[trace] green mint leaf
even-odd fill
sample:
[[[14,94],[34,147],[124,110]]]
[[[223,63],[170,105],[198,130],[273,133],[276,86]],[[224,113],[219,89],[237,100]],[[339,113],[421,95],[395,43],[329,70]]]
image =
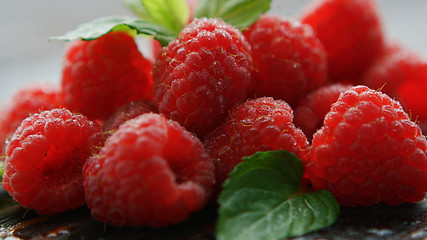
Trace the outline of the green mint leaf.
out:
[[[224,188],[218,200],[220,205],[217,223],[217,240],[224,240],[232,239],[237,240],[274,240],[297,236],[326,227],[336,222],[339,212],[339,206],[332,194],[325,190],[314,192],[307,192],[302,188],[300,183],[302,178],[303,168],[301,161],[291,152],[283,150],[279,151],[260,152],[246,158],[231,172],[229,177],[224,184]]]
[[[124,0],[125,5],[131,10],[135,13],[143,20],[163,27],[174,33],[177,36],[179,33],[188,22],[189,20],[190,12],[188,4],[186,0]]]
[[[200,0],[197,6],[195,16],[198,18],[204,17],[217,18],[222,18],[226,22],[240,29],[243,29],[249,26],[259,19],[259,17],[270,9],[271,0]]]
[[[88,23],[82,24],[78,28],[67,33],[61,36],[55,37],[50,38],[50,40],[55,40],[70,41],[79,39],[86,40],[93,40],[98,38],[110,32],[115,30],[135,32],[138,34],[142,34],[151,36],[156,39],[165,47],[169,42],[175,38],[174,34],[168,30],[160,26],[135,18],[128,17],[122,16],[109,16],[96,19]]]

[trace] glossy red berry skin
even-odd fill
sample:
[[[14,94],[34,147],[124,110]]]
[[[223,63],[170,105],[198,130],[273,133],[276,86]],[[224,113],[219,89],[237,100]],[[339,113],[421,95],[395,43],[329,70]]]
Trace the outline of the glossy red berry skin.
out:
[[[326,115],[323,127],[316,132],[313,138],[310,159],[307,170],[312,186],[316,189],[326,189],[332,192],[340,204],[347,206],[363,205],[370,206],[379,203],[386,203],[392,205],[396,205],[406,202],[416,202],[424,199],[427,191],[427,141],[416,124],[411,121],[400,105],[385,94],[372,90],[365,86],[356,86],[341,94],[337,102],[333,104],[330,112]]]
[[[150,62],[146,59],[140,53],[133,37],[124,32],[111,32],[95,40],[87,41],[79,40],[71,42],[66,48],[62,68],[62,77],[61,81],[62,91],[62,95],[64,106],[73,111],[81,113],[91,119],[99,119],[103,120],[108,117],[119,107],[128,102],[138,100],[148,100],[152,99],[152,88],[153,82],[150,73],[152,66]]]
[[[214,129],[225,117],[229,108],[238,102],[244,100],[252,83],[253,62],[250,53],[251,49],[243,34],[237,29],[219,19],[195,19],[183,29],[177,39],[171,42],[167,47],[162,49],[153,67],[154,95],[159,112],[183,125],[188,130],[201,136]]]
[[[82,115],[75,115],[66,109],[53,109],[32,115],[22,122],[11,139],[6,150],[5,171],[3,178],[3,186],[16,201],[24,207],[35,210],[38,214],[53,214],[79,207],[85,203],[82,169],[85,162],[103,143],[104,139],[99,125],[89,120]]]
[[[251,45],[254,62],[256,68],[254,85],[252,94],[257,97],[266,96],[270,96],[276,99],[282,99],[292,106],[296,106],[299,101],[308,93],[327,83],[327,59],[326,52],[322,44],[313,32],[311,26],[302,23],[297,20],[288,19],[277,16],[263,15],[258,21],[247,29],[244,34]]]
[[[115,226],[132,225],[140,225],[154,227],[163,227],[181,222],[188,218],[192,213],[200,210],[207,202],[210,196],[214,182],[214,167],[211,159],[206,153],[200,140],[183,128],[176,122],[167,120],[164,116],[153,113],[146,113],[127,121],[108,139],[98,155],[89,159],[84,168],[84,184],[87,204],[93,217],[98,220]]]
[[[345,80],[356,84],[359,78],[382,53],[384,50],[384,39],[382,26],[376,4],[374,0],[317,0],[309,4],[300,17],[301,21],[311,26],[325,48],[328,56],[328,75],[329,79],[336,82]]]
[[[309,147],[306,137],[302,131],[294,126],[292,122],[293,114],[291,107],[285,102],[281,100],[275,100],[270,97],[260,97],[262,98],[253,99],[237,105],[231,109],[229,115],[225,121],[211,133],[207,134],[204,140],[204,144],[207,151],[214,159],[216,179],[216,194],[221,190],[221,185],[228,176],[229,172],[241,161],[242,157],[250,156],[256,152],[261,151],[277,150],[284,149],[292,152],[305,162]]]

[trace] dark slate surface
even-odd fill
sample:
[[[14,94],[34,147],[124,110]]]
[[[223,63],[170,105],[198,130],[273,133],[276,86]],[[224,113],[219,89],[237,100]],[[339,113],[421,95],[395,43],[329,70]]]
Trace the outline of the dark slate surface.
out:
[[[99,239],[112,240],[116,239],[125,240],[137,239],[154,240],[215,240],[215,231],[216,209],[211,206],[196,214],[182,224],[162,229],[154,229],[143,227],[128,227],[116,228],[97,221],[91,218],[89,210],[84,207],[51,216],[40,216],[32,211],[28,211],[16,204],[3,189],[0,193],[0,239],[11,236],[23,239]],[[296,240],[339,240],[343,239],[368,240],[398,240],[405,239],[422,240],[427,239],[427,199],[419,203],[396,206],[381,205],[369,207],[342,208],[338,222],[330,227],[298,237],[292,238]]]

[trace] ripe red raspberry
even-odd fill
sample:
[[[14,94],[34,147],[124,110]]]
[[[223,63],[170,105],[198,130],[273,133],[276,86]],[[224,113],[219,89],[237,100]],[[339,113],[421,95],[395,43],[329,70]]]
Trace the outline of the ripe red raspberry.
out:
[[[317,36],[323,44],[326,50],[328,57],[329,78],[334,81],[342,81],[343,79],[355,82],[360,76],[373,62],[377,57],[381,55],[384,48],[384,38],[382,30],[382,25],[379,18],[375,2],[374,0],[318,0],[309,5],[301,17],[301,21],[312,26]]]
[[[189,22],[191,22],[193,20],[197,5],[199,1],[200,0],[187,0],[188,5],[190,14],[189,17]],[[154,39],[152,39],[150,44],[152,56],[156,57],[162,48],[162,47],[159,41]]]
[[[310,26],[306,24],[302,24],[296,20],[291,20],[275,16],[263,15],[259,20],[246,31],[244,33],[252,48],[252,54],[255,66],[257,70],[256,75],[256,80],[254,84],[254,95],[259,97],[262,96],[270,96],[276,99],[281,99],[294,106],[309,92],[314,90],[326,83],[327,75],[327,58],[325,50],[322,44],[314,34]]]
[[[322,125],[325,116],[329,111],[332,104],[338,100],[340,93],[345,91],[352,87],[352,85],[340,83],[335,83],[320,88],[314,91],[309,94],[303,99],[295,110],[295,116],[294,121],[295,125],[301,129],[305,134],[310,141],[311,141],[313,135]]]
[[[153,101],[145,101],[139,100],[137,101],[133,101],[125,104],[117,109],[103,124],[102,129],[106,132],[113,131],[117,130],[120,125],[127,121],[144,113],[157,112],[155,105]]]
[[[408,112],[412,119],[416,119],[420,124],[424,133],[427,133],[427,93],[427,61],[423,60],[420,56],[405,49],[401,48],[400,50],[391,50],[392,52],[379,59],[366,73],[362,78],[363,83],[374,89],[380,89],[385,93],[399,101],[406,112]]]
[[[215,128],[224,118],[229,108],[236,103],[245,99],[252,80],[251,72],[253,67],[252,57],[250,55],[250,47],[243,35],[239,30],[218,19],[208,19],[204,18],[194,20],[183,29],[177,39],[173,41],[159,54],[153,69],[154,87],[155,100],[161,113],[178,122],[189,130],[197,134],[202,135]]]
[[[85,201],[84,197],[82,169],[86,160],[102,143],[103,139],[99,125],[89,120],[82,115],[74,115],[66,109],[54,109],[35,114],[25,119],[15,132],[6,150],[5,171],[3,178],[3,186],[15,200],[25,207],[36,211],[41,214],[52,214],[81,206]]]
[[[385,94],[372,90],[365,86],[356,86],[341,94],[337,102],[333,104],[330,112],[326,115],[323,127],[314,134],[312,145],[311,154],[311,162],[307,164],[308,175],[315,189],[326,189],[332,192],[339,203],[346,206],[363,205],[367,206],[383,202],[392,205],[396,205],[405,202],[415,202],[423,200],[426,196],[427,188],[427,141],[416,124],[410,120],[399,104]]]
[[[122,32],[111,32],[95,40],[89,41],[85,41],[79,40],[71,42],[68,46],[65,53],[62,72],[62,90],[64,106],[73,111],[79,112],[91,119],[104,119],[111,115],[117,108],[128,102],[136,100],[147,100],[152,99],[152,79],[150,73],[152,67],[150,62],[141,55],[133,38],[129,34]]]
[[[0,117],[0,155],[3,156],[5,152],[5,142],[10,138],[21,123],[21,122],[31,114],[37,113],[41,111],[59,107],[58,95],[59,91],[59,87],[46,83],[45,84],[35,85],[26,87],[19,90],[10,98],[4,106],[2,106]]]
[[[143,225],[155,227],[162,227],[183,221],[192,213],[201,209],[208,201],[214,181],[214,172],[212,160],[206,153],[200,140],[173,121],[168,121],[164,116],[153,113],[146,113],[130,120],[121,125],[117,131],[108,139],[98,155],[90,159],[84,167],[84,184],[87,203],[94,218],[100,221],[109,223],[116,226],[129,225]]]
[[[242,157],[249,156],[259,151],[277,150],[284,149],[293,152],[296,156],[305,161],[309,146],[306,137],[301,130],[295,127],[292,122],[293,116],[292,110],[288,104],[281,100],[275,100],[270,97],[262,97],[257,99],[249,100],[232,108],[228,118],[217,128],[212,132],[206,135],[204,143],[207,152],[214,158],[216,181],[216,191],[219,191],[224,180],[228,177],[228,173],[241,161]]]

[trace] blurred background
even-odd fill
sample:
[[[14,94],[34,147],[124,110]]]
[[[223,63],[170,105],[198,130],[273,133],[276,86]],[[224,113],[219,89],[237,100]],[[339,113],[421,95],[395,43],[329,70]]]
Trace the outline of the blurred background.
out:
[[[36,0],[0,0],[0,22],[2,31],[0,37],[0,103],[6,100],[19,88],[33,82],[51,82],[58,83],[60,79],[60,69],[65,42],[49,42],[48,37],[59,36],[81,24],[102,16],[115,15],[133,16],[132,12],[126,9],[120,0]],[[427,0],[377,0],[386,35],[390,38],[398,41],[427,59],[427,15],[425,11],[427,7]],[[297,17],[308,0],[273,0],[271,13],[289,17]]]

